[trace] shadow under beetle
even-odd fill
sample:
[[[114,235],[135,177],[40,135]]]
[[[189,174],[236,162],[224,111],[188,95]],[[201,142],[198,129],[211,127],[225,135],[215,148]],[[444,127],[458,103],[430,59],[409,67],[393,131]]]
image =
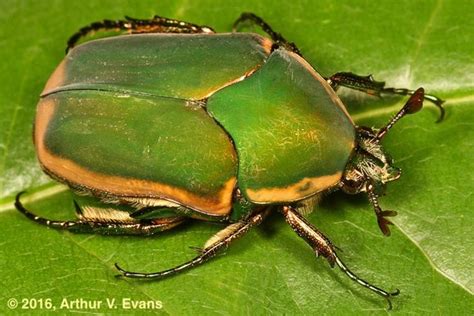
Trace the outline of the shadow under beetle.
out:
[[[325,257],[331,266],[337,265],[348,277],[386,299],[391,310],[391,297],[400,293],[386,291],[365,281],[349,270],[337,254],[336,248],[325,235],[301,215],[325,193],[339,189],[350,194],[365,192],[374,209],[379,227],[385,236],[390,234],[388,217],[395,216],[397,212],[381,210],[378,200],[388,182],[399,179],[400,173],[379,142],[401,117],[419,111],[425,98],[440,108],[443,119],[442,99],[425,94],[422,88],[415,90],[388,88],[370,77],[341,72],[324,79],[305,61],[295,44],[287,41],[256,15],[244,12],[235,23],[232,33],[216,34],[212,28],[157,16],[149,20],[132,19],[96,22],[79,30],[68,42],[67,55],[49,79],[39,101],[35,123],[34,140],[39,161],[44,171],[53,178],[68,185],[75,194],[75,203],[78,219],[73,221],[55,221],[36,216],[21,205],[19,192],[15,207],[32,220],[50,227],[78,232],[149,235],[171,228],[190,218],[230,223],[227,227],[208,240],[195,258],[172,269],[153,273],[129,272],[116,265],[122,276],[132,278],[162,278],[201,264],[258,224],[273,210],[281,212],[292,229],[312,247],[316,254]],[[388,124],[379,129],[356,126],[335,92],[340,85],[374,95],[389,94],[410,95],[407,102]],[[78,41],[96,31],[125,31],[132,34],[89,41],[76,47]],[[242,22],[249,22],[261,28],[270,38],[251,33],[238,33],[237,29]]]

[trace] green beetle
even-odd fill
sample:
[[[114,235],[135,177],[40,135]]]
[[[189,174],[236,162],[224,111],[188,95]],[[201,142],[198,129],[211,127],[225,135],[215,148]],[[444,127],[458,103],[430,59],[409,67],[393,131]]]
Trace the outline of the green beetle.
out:
[[[18,193],[15,206],[32,220],[51,227],[79,232],[97,232],[107,234],[135,234],[148,235],[174,227],[189,218],[231,223],[206,243],[196,258],[172,269],[154,273],[128,272],[116,265],[123,276],[134,278],[161,278],[200,264],[263,220],[271,210],[280,210],[288,223],[313,249],[359,284],[386,298],[391,309],[390,298],[400,291],[391,293],[368,283],[351,272],[339,258],[332,243],[302,216],[305,209],[311,208],[324,193],[339,189],[351,194],[365,192],[374,208],[380,228],[385,235],[390,234],[386,217],[397,215],[392,211],[383,211],[377,203],[386,183],[398,178],[400,173],[379,144],[383,136],[403,115],[421,110],[423,99],[429,99],[439,107],[443,116],[442,100],[418,90],[385,88],[384,83],[350,73],[338,73],[328,78],[321,77],[303,58],[296,45],[287,41],[260,18],[250,13],[245,13],[234,23],[234,33],[217,34],[209,27],[155,16],[152,20],[127,19],[116,21],[104,20],[85,27],[69,39],[67,55],[49,79],[39,101],[34,132],[34,140],[39,161],[45,172],[53,178],[68,185],[77,194],[75,204],[79,219],[72,221],[53,221],[34,215],[22,205]],[[406,104],[386,126],[378,130],[356,126],[335,92],[340,85],[377,95],[384,94],[412,95]],[[74,47],[81,38],[99,30],[122,30],[133,34],[93,40]],[[259,26],[270,38],[252,33],[236,33],[239,24],[247,21]]]

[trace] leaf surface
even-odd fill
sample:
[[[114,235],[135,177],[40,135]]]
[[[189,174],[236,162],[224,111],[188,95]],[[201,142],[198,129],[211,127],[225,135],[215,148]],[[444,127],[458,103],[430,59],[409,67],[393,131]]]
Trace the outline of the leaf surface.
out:
[[[288,227],[280,214],[273,214],[266,222],[230,247],[225,255],[187,273],[157,282],[116,279],[115,261],[130,270],[153,271],[169,268],[195,256],[190,246],[200,246],[222,226],[214,223],[194,222],[154,237],[78,235],[44,228],[30,221],[13,209],[13,196],[20,190],[32,191],[27,206],[49,218],[64,219],[74,217],[70,194],[43,174],[37,164],[31,139],[32,124],[39,95],[49,76],[63,57],[66,39],[81,27],[94,21],[130,16],[147,19],[155,14],[212,26],[220,32],[230,31],[233,21],[244,11],[255,12],[291,41],[296,43],[307,60],[326,77],[341,70],[365,75],[372,73],[377,80],[385,80],[389,86],[415,88],[422,86],[429,92],[446,99],[446,120],[435,125],[438,111],[427,102],[424,110],[399,122],[384,140],[384,145],[403,172],[401,179],[391,184],[381,202],[383,208],[399,211],[390,238],[384,238],[378,230],[373,212],[363,196],[352,197],[339,193],[329,194],[308,218],[343,250],[341,256],[349,267],[365,279],[389,290],[399,288],[402,294],[393,300],[395,313],[472,314],[474,309],[473,290],[473,228],[474,87],[473,9],[470,1],[400,1],[396,2],[348,1],[293,1],[276,4],[270,0],[223,2],[198,0],[162,1],[5,1],[0,17],[0,53],[4,61],[0,65],[0,218],[3,227],[0,237],[0,266],[1,278],[0,312],[8,312],[7,300],[50,299],[58,310],[63,303],[79,299],[104,302],[99,308],[86,311],[111,314],[115,311],[106,307],[106,298],[115,299],[121,311],[129,311],[126,299],[162,302],[159,309],[146,308],[139,311],[169,314],[310,314],[385,313],[385,301],[352,282],[336,269],[330,269],[324,260],[315,258],[311,250]],[[403,105],[404,98],[377,99],[341,90],[341,96],[357,124],[380,127]],[[85,309],[63,305],[63,311],[79,312]],[[34,312],[47,312],[37,307]]]

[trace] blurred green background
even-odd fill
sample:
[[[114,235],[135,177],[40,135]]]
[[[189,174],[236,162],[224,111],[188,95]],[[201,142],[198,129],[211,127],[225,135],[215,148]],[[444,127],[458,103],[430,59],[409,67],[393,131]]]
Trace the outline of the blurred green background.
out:
[[[0,108],[0,286],[0,313],[47,313],[47,309],[24,310],[23,299],[50,299],[58,309],[63,299],[103,301],[100,309],[65,309],[60,312],[126,313],[155,312],[172,315],[191,314],[345,314],[386,313],[383,299],[356,285],[336,269],[330,269],[324,259],[316,259],[310,248],[291,231],[279,214],[272,215],[266,222],[230,247],[223,256],[187,273],[158,282],[114,279],[116,262],[131,270],[152,271],[168,268],[194,256],[191,246],[200,246],[222,226],[217,224],[194,222],[154,237],[108,237],[93,235],[79,235],[47,229],[29,221],[13,209],[12,200],[17,191],[31,191],[29,207],[50,218],[73,218],[73,207],[69,193],[42,174],[36,160],[31,139],[32,125],[39,94],[51,73],[64,56],[65,44],[70,35],[83,26],[102,19],[118,19],[126,15],[145,19],[156,14],[211,26],[220,32],[230,31],[233,21],[244,11],[251,11],[263,17],[273,28],[298,45],[306,59],[325,77],[342,70],[366,75],[370,73],[390,86],[414,88],[422,86],[429,92],[446,99],[446,121],[435,124],[439,112],[428,102],[424,110],[401,121],[384,140],[384,145],[403,172],[401,179],[389,186],[386,196],[381,199],[382,207],[399,211],[390,239],[383,237],[379,231],[371,208],[364,196],[351,197],[340,193],[328,195],[308,218],[343,250],[341,256],[352,269],[366,279],[386,289],[400,288],[402,294],[393,300],[395,314],[472,314],[474,310],[473,289],[473,195],[474,49],[473,44],[474,18],[472,1],[280,1],[120,1],[15,1],[3,0],[0,15]],[[380,127],[403,105],[404,98],[379,99],[341,90],[341,96],[357,124]],[[106,298],[120,302],[124,299],[161,301],[160,309],[107,309]],[[14,310],[8,309],[13,299],[20,305]]]

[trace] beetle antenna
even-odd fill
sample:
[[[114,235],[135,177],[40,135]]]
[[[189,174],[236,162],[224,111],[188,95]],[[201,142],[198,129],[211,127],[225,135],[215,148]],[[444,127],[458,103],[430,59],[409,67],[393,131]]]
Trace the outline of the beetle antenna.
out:
[[[412,114],[418,112],[422,108],[424,97],[424,89],[420,87],[414,92],[408,100],[403,107],[390,121],[386,126],[379,130],[375,138],[378,140],[380,140],[385,136],[389,129],[391,129],[394,124],[407,114]]]
[[[372,184],[368,184],[366,188],[369,200],[373,207],[377,218],[377,222],[380,229],[385,236],[390,236],[391,233],[388,225],[393,225],[393,223],[385,217],[393,217],[397,215],[397,211],[387,210],[383,211],[379,205],[378,199],[378,195],[374,191],[374,187]]]

